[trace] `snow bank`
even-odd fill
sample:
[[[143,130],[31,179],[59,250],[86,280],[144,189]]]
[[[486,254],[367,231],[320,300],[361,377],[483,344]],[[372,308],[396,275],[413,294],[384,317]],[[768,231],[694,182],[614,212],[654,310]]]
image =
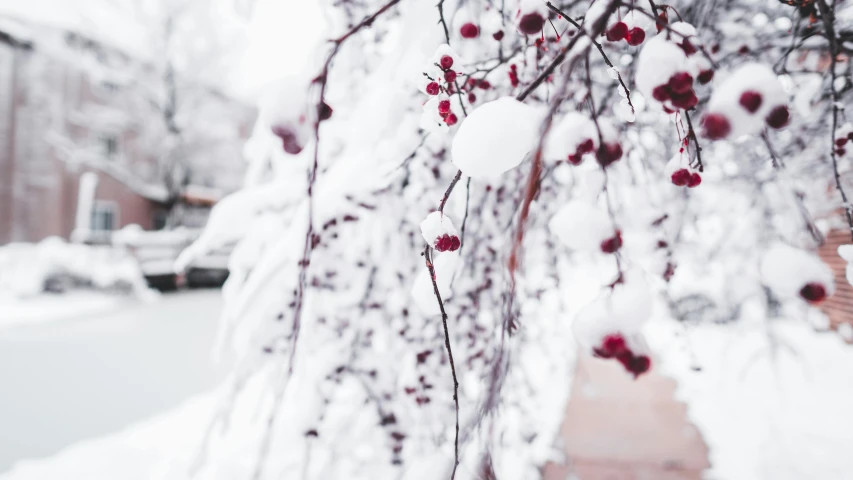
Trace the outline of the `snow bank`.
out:
[[[154,293],[148,289],[140,269],[135,259],[123,251],[107,247],[99,247],[76,244],[69,244],[57,237],[50,237],[37,244],[16,243],[0,247],[0,297],[20,298],[34,296],[47,291],[63,291],[80,288],[93,288],[97,289],[130,292],[143,298],[151,298]]]

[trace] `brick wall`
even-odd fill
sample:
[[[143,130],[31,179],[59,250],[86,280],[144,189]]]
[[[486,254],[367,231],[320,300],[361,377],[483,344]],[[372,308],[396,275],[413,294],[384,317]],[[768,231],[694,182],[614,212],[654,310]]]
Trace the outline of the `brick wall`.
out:
[[[833,329],[843,322],[853,324],[853,288],[846,278],[846,262],[838,255],[837,248],[841,245],[853,243],[850,234],[843,230],[833,230],[826,237],[826,243],[817,251],[823,261],[831,267],[835,275],[836,292],[822,304],[821,309],[829,316]]]

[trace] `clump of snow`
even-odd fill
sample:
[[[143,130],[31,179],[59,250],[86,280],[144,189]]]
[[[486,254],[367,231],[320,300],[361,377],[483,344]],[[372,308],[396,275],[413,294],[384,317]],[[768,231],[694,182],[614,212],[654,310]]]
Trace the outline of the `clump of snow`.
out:
[[[608,216],[607,212],[586,200],[578,199],[568,203],[559,210],[549,221],[549,228],[552,233],[557,236],[562,243],[573,250],[592,251],[600,251],[602,243],[615,236],[616,232]]]
[[[454,137],[451,149],[454,164],[466,175],[479,179],[491,179],[517,166],[523,161],[526,154],[535,146],[539,125],[539,115],[536,109],[522,103],[511,97],[503,97],[494,101],[483,104],[471,112]]]
[[[296,155],[301,152],[311,139],[313,121],[316,120],[316,111],[313,116],[307,102],[308,83],[304,79],[296,77],[290,77],[278,82],[273,90],[266,93],[267,97],[262,104],[263,108],[260,114],[261,121],[277,136],[281,139],[283,149],[287,153]]]
[[[637,65],[635,77],[635,82],[638,88],[645,98],[650,99],[656,98],[653,93],[657,87],[668,84],[671,78],[678,73],[682,72],[693,73],[687,61],[687,56],[678,46],[669,41],[663,35],[658,35],[646,42],[637,59]]]
[[[664,171],[667,179],[675,186],[692,188],[698,186],[701,182],[701,175],[698,170],[690,165],[689,156],[682,152],[673,156],[667,164]]]
[[[849,323],[841,323],[837,328],[837,332],[840,337],[845,341],[849,343],[853,343],[853,326]]]
[[[846,269],[846,278],[849,283],[853,286],[853,244],[849,245],[843,245],[839,246],[837,250],[840,257],[848,262]]]
[[[788,298],[802,296],[808,300],[808,295],[802,291],[810,284],[816,284],[822,286],[825,296],[831,296],[834,291],[833,271],[814,254],[781,243],[777,243],[769,247],[761,259],[760,270],[763,283],[773,290],[779,297]]]
[[[415,280],[411,293],[415,303],[424,315],[438,315],[441,313],[428,270],[424,267]],[[458,252],[444,252],[433,257],[433,265],[435,272],[437,286],[442,299],[445,303],[452,295],[451,285],[454,272],[458,264],[459,256]]]
[[[50,237],[37,244],[16,243],[0,247],[0,296],[23,298],[34,296],[47,291],[65,291],[77,289],[93,289],[127,291],[145,299],[151,298],[156,294],[148,288],[139,266],[134,258],[120,249],[67,243],[58,237]]]
[[[432,247],[439,251],[454,251],[458,249],[460,245],[460,241],[457,231],[449,217],[439,210],[431,213],[421,222],[420,227],[423,238]]]
[[[770,67],[757,63],[750,63],[740,67],[715,88],[708,104],[708,114],[720,115],[728,121],[730,133],[734,136],[755,134],[762,130],[766,124],[778,129],[787,121],[787,110],[781,124],[773,120],[771,115],[781,108],[787,109],[787,96],[782,84]],[[712,138],[719,138],[715,135],[705,133]]]

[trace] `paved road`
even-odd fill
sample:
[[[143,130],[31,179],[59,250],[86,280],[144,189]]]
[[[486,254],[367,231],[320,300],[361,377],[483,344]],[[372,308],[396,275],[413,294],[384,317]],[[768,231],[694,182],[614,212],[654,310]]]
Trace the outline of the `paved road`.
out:
[[[87,316],[0,330],[0,472],[8,471],[16,460],[49,456],[66,446],[81,440],[106,434],[175,406],[188,397],[210,389],[224,378],[228,366],[214,366],[210,360],[210,350],[214,339],[221,303],[219,291],[183,292],[165,295],[160,302],[149,304],[129,301],[110,311]]]

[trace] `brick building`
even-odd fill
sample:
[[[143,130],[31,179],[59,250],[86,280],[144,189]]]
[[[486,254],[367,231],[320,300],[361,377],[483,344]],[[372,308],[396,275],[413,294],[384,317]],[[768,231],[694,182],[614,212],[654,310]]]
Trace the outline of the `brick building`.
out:
[[[22,241],[33,242],[53,235],[70,239],[75,229],[89,232],[78,239],[88,241],[130,224],[138,224],[147,230],[162,227],[171,205],[164,179],[164,156],[176,154],[163,145],[168,142],[167,128],[148,96],[162,94],[162,73],[147,59],[77,31],[0,14],[0,244]],[[203,210],[220,195],[239,187],[243,172],[242,145],[251,132],[256,110],[211,87],[199,86],[181,98],[191,105],[190,113],[204,120],[196,130],[184,131],[182,149],[177,151],[188,170],[179,205],[191,223],[203,223]],[[197,186],[209,193],[201,203],[195,194],[185,203],[187,187]]]

